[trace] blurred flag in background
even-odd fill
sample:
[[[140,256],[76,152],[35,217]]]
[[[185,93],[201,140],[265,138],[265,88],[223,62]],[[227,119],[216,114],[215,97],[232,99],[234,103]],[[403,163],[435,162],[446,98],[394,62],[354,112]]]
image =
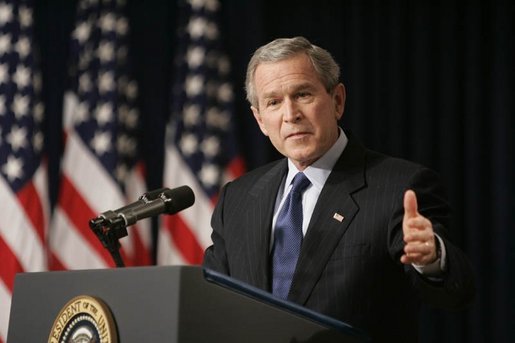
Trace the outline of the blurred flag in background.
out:
[[[224,183],[242,174],[244,169],[242,160],[238,154],[234,132],[235,124],[233,118],[233,88],[229,81],[230,63],[221,46],[219,19],[220,2],[216,0],[192,0],[181,2],[178,16],[179,20],[178,45],[176,49],[171,119],[167,128],[167,138],[165,150],[164,187],[175,187],[188,184],[195,192],[196,200],[192,207],[173,216],[161,216],[158,245],[158,264],[201,264],[204,250],[211,243],[210,217],[219,191]]]
[[[114,266],[111,256],[88,226],[88,221],[104,211],[116,209],[135,199],[145,191],[142,165],[138,162],[139,154],[138,144],[139,114],[135,106],[138,89],[132,77],[128,57],[128,23],[125,13],[125,1],[78,1],[76,24],[71,36],[71,44],[69,89],[64,95],[64,129],[66,140],[65,149],[61,167],[61,178],[59,199],[54,213],[50,235],[51,269],[68,269],[101,268]],[[122,257],[127,266],[150,264],[151,233],[149,223],[138,222],[139,228],[129,228],[129,237],[119,240],[122,245]]]
[[[0,201],[1,209],[0,220],[0,342],[6,341],[8,323],[14,279],[16,272],[41,271],[47,269],[47,254],[46,245],[49,216],[49,204],[47,184],[47,168],[42,154],[44,143],[44,139],[41,129],[44,114],[43,106],[40,101],[41,79],[36,66],[33,48],[33,1],[0,1]]]

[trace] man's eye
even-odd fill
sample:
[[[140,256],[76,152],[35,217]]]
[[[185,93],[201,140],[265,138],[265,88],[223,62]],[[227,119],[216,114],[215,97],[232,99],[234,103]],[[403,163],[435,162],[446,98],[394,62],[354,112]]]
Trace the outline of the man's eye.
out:
[[[274,106],[278,104],[278,101],[276,100],[270,100],[267,102],[267,106]]]

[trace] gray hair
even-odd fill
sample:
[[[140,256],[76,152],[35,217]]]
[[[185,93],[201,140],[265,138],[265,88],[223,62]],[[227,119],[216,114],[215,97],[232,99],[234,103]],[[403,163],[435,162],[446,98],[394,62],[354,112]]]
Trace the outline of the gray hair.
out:
[[[254,82],[255,71],[260,64],[265,63],[282,61],[303,53],[308,56],[315,70],[329,94],[339,82],[340,72],[340,68],[328,51],[310,43],[306,38],[300,36],[292,38],[283,38],[277,39],[257,49],[253,55],[248,65],[246,76],[245,87],[247,99],[252,106],[258,107],[258,102]]]

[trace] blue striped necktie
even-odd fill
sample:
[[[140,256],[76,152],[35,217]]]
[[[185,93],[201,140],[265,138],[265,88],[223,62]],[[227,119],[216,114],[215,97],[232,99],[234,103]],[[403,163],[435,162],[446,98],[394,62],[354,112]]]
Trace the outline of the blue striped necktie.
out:
[[[274,235],[273,258],[272,275],[273,273],[272,288],[273,294],[281,298],[286,299],[288,295],[299,255],[303,237],[302,230],[303,217],[302,204],[302,194],[311,183],[303,173],[298,173],[292,181],[293,185],[277,217]]]

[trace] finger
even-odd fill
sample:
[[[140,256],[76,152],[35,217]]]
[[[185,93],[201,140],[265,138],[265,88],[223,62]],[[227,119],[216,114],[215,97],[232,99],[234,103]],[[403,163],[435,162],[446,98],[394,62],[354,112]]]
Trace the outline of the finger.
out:
[[[406,234],[404,236],[404,240],[406,243],[415,242],[432,242],[433,240],[433,236],[430,232],[426,231],[411,230]]]
[[[418,214],[418,208],[417,199],[414,191],[410,190],[407,190],[404,195],[404,202],[405,218],[412,218],[417,216]]]
[[[401,256],[401,262],[405,264],[410,264],[425,265],[434,262],[436,259],[436,248],[434,244],[435,243],[425,242],[423,243],[413,243],[407,244],[404,248],[404,255]]]
[[[403,223],[405,228],[405,231],[412,230],[420,231],[421,230],[425,230],[431,227],[432,227],[432,225],[430,221],[426,218],[420,215],[419,216],[411,218],[406,218]]]
[[[420,260],[422,255],[418,254],[413,254],[407,255],[409,254],[405,254],[401,256],[401,262],[408,265],[411,264],[420,264]]]
[[[409,255],[410,256],[419,254],[422,255],[430,255],[434,252],[433,251],[435,248],[433,243],[429,241],[424,241],[426,242],[411,242],[405,245],[404,250],[405,254]]]

